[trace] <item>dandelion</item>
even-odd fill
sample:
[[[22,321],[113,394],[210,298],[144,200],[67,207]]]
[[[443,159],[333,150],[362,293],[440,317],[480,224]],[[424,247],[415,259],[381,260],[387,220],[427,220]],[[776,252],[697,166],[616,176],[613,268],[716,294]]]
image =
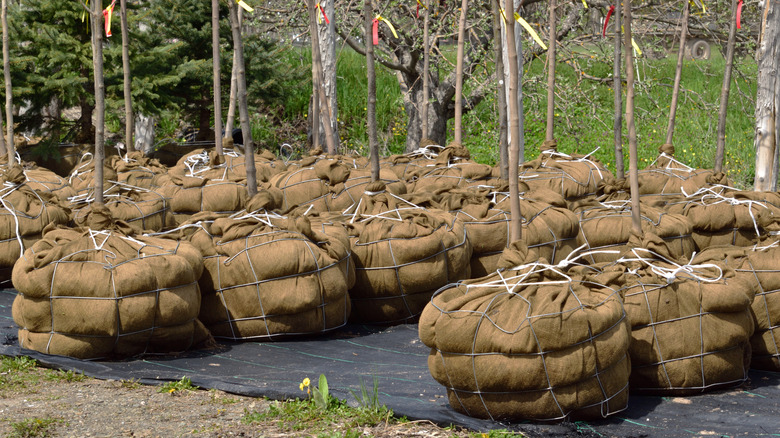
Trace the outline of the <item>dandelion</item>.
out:
[[[310,380],[307,376],[300,384],[299,387],[301,391],[304,391],[304,388],[307,388],[305,389],[308,395],[310,392]]]

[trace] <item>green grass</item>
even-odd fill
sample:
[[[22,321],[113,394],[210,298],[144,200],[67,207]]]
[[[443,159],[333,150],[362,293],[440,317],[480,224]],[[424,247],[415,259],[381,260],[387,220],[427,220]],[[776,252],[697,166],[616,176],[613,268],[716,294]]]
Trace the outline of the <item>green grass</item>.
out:
[[[54,427],[59,420],[51,418],[30,418],[17,422],[11,423],[12,431],[8,438],[42,438],[52,436]]]
[[[164,384],[158,389],[157,393],[168,393],[174,395],[187,391],[194,391],[200,388],[197,386],[193,385],[191,379],[185,376],[178,381],[174,381],[168,382]]]
[[[560,51],[556,71],[556,103],[555,134],[560,152],[584,154],[599,150],[593,155],[614,171],[615,165],[612,125],[614,110],[612,84],[595,82],[584,78],[573,66],[590,76],[607,77],[612,73],[612,49],[606,41]],[[712,168],[715,153],[717,120],[721,82],[725,63],[717,48],[713,47],[711,59],[706,61],[686,60],[681,81],[682,90],[678,106],[673,141],[678,159],[690,166]],[[652,163],[665,139],[676,59],[675,52],[656,60],[643,58],[638,61],[639,81],[636,85],[635,104],[639,167],[643,168]],[[756,63],[749,57],[736,59],[732,85],[726,132],[726,153],[724,167],[733,181],[744,187],[752,185],[754,161],[753,150],[754,115],[753,102],[756,90]],[[367,155],[365,58],[347,47],[339,53],[338,69],[339,131],[342,147]],[[380,144],[383,155],[403,152],[407,122],[397,81],[393,72],[377,64],[377,116]],[[530,160],[538,156],[538,146],[544,141],[546,118],[546,71],[543,57],[526,64],[524,71],[525,159]],[[469,148],[475,160],[492,165],[498,162],[497,98],[491,92],[480,104],[463,116],[463,144]],[[285,105],[287,117],[306,112],[311,85],[309,81],[305,86],[289,90]],[[465,85],[466,92],[488,79],[486,73],[494,69],[489,59]],[[310,62],[308,53],[303,49],[294,62]],[[627,164],[627,131],[624,120],[623,138]],[[450,119],[447,142],[452,140],[453,131]],[[444,52],[453,57],[454,50]]]

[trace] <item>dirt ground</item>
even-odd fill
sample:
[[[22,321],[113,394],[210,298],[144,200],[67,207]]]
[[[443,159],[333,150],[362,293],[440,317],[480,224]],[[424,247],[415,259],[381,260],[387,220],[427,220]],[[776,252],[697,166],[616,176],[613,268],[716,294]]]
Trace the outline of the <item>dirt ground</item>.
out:
[[[228,437],[232,436],[253,437],[345,436],[347,431],[334,424],[331,431],[290,430],[272,420],[261,423],[244,424],[241,420],[248,413],[266,411],[272,401],[235,395],[214,390],[178,391],[171,393],[158,393],[159,387],[147,386],[131,382],[107,381],[88,378],[77,381],[47,378],[44,370],[38,370],[41,376],[40,380],[28,379],[23,387],[3,388],[0,392],[0,436],[103,437]],[[351,428],[349,436],[354,436],[359,432],[364,436],[389,437],[421,436],[425,437],[468,436],[468,432],[442,429],[428,422],[392,423],[371,427]],[[37,419],[49,426],[45,434],[33,435],[32,425]]]

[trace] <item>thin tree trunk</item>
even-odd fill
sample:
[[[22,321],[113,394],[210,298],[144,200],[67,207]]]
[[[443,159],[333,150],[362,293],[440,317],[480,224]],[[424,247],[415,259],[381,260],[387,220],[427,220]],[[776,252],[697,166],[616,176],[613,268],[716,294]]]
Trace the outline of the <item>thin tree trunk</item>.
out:
[[[613,72],[614,106],[614,113],[613,130],[615,154],[616,176],[619,179],[625,179],[625,170],[622,137],[622,89],[621,66],[621,53],[622,49],[621,40],[622,35],[621,28],[622,3],[618,0],[616,4],[614,17],[615,23],[614,57]]]
[[[630,189],[632,212],[632,228],[633,232],[639,235],[643,235],[641,225],[641,216],[639,196],[638,171],[637,141],[634,114],[634,72],[632,67],[633,63],[631,19],[631,1],[625,3],[624,19],[625,23],[624,41],[627,83],[626,115],[626,122],[628,130],[629,150],[629,165]]]
[[[716,154],[714,164],[714,171],[718,173],[722,172],[725,149],[725,131],[727,115],[727,110],[729,98],[736,37],[736,11],[738,0],[732,0],[730,25],[727,46],[724,75],[721,92],[717,133],[717,143]]]
[[[235,56],[233,58],[231,72],[231,82],[228,111],[225,126],[225,138],[231,138],[232,142],[232,134],[235,124],[236,101],[237,97],[237,72],[238,68]],[[243,17],[243,9],[239,8],[237,14],[238,15],[239,27],[242,25]]]
[[[665,145],[672,145],[673,136],[675,124],[676,112],[679,94],[682,68],[684,59],[685,47],[687,37],[688,25],[690,10],[689,0],[683,0],[684,5],[682,23],[681,22],[682,29],[681,30],[677,63],[671,103]]]
[[[780,115],[780,49],[780,4],[776,1],[766,1],[762,15],[762,22],[757,55],[758,65],[758,74],[755,117],[756,121],[756,132],[754,142],[756,153],[755,175],[754,186],[756,191],[775,191],[776,185],[775,158],[778,154],[778,119]]]
[[[468,0],[462,0],[459,24],[457,52],[456,71],[456,80],[454,101],[455,103],[454,128],[454,142],[457,144],[462,144],[462,101],[463,79],[463,62],[465,43],[466,18],[468,6]]]
[[[126,123],[125,130],[125,142],[127,152],[134,148],[134,141],[133,137],[134,131],[134,119],[132,103],[131,84],[131,75],[129,59],[129,43],[127,17],[126,0],[120,0],[120,18],[122,45],[123,81],[123,87],[125,114]]]
[[[6,102],[6,118],[7,140],[6,152],[8,155],[8,164],[9,168],[14,163],[15,159],[14,130],[13,105],[12,87],[10,71],[9,37],[8,32],[7,9],[7,0],[2,0],[2,23],[3,39],[2,43],[3,57],[3,65],[5,86]],[[3,126],[0,123],[0,128]]]
[[[312,63],[312,94],[311,98],[312,116],[309,124],[311,129],[312,149],[317,150],[320,146],[320,137],[318,133],[318,130],[320,126],[320,116],[319,118],[320,110],[319,87],[317,79],[317,74],[314,61]]]
[[[430,50],[429,29],[429,24],[430,20],[428,0],[425,0],[424,17],[423,46],[423,88],[424,102],[421,109],[422,129],[422,138],[425,139],[429,138],[428,121],[428,114],[429,106],[428,99],[430,94],[429,73],[429,54]]]
[[[508,42],[507,46],[509,70],[509,94],[507,98],[509,105],[509,123],[511,135],[509,146],[509,168],[510,212],[510,242],[519,241],[522,237],[522,219],[519,200],[518,176],[519,156],[520,125],[519,110],[516,97],[517,93],[518,77],[517,46],[511,42],[515,41],[515,29],[512,11],[513,5],[511,0],[506,0],[505,5],[507,20],[505,24]]]
[[[320,49],[322,77],[320,84],[326,99],[325,101],[319,100],[320,112],[323,106],[326,106],[328,118],[322,118],[320,124],[313,133],[318,132],[318,144],[327,144],[327,135],[324,124],[326,120],[330,120],[330,127],[333,134],[334,148],[327,152],[333,154],[337,153],[339,146],[338,123],[337,84],[337,65],[334,12],[335,8],[335,0],[321,0],[320,5],[328,18],[328,22],[323,19],[324,27],[318,17],[319,11],[315,10],[315,20]],[[320,113],[312,111],[314,115]]]
[[[371,0],[365,0],[364,5],[364,18],[366,49],[367,75],[367,125],[369,145],[371,170],[372,181],[379,181],[379,168],[378,145],[376,119],[376,78],[373,43],[372,39],[373,11]]]
[[[517,54],[518,73],[517,80],[517,92],[515,96],[517,100],[520,130],[520,134],[518,150],[518,163],[521,164],[524,162],[524,111],[522,87],[523,77],[523,71],[522,36],[524,31],[518,20],[513,19],[514,13],[510,10],[506,10],[507,19],[514,24],[515,46]],[[508,99],[510,95],[509,86],[509,61],[507,48],[509,44],[506,39],[506,32],[502,30],[502,38],[504,70],[505,93]],[[523,0],[514,0],[513,5],[515,12],[519,10]],[[511,143],[511,130],[507,130],[507,144]],[[502,18],[501,23],[503,27],[506,24]],[[501,0],[496,0],[500,3]]]
[[[93,64],[94,80],[95,104],[95,152],[94,156],[95,162],[95,205],[103,205],[104,201],[103,194],[104,187],[103,182],[104,173],[103,168],[105,159],[104,142],[105,95],[103,72],[103,56],[102,43],[103,21],[102,6],[100,1],[93,0],[91,4],[91,20]]]
[[[509,156],[507,138],[507,98],[504,85],[504,69],[503,54],[504,50],[502,42],[501,19],[499,0],[495,0],[491,2],[493,18],[493,32],[495,56],[495,65],[496,75],[498,79],[498,85],[496,90],[498,103],[499,135],[499,162],[500,178],[507,181],[509,177]]]
[[[256,170],[254,158],[254,148],[248,111],[244,56],[243,53],[243,43],[240,24],[237,11],[238,7],[235,2],[229,1],[229,8],[230,18],[234,47],[234,56],[236,61],[237,69],[236,83],[237,87],[237,102],[244,145],[245,155],[245,164],[247,179],[247,186],[248,194],[250,198],[257,194],[257,185]]]
[[[554,109],[555,89],[556,41],[557,37],[556,24],[556,0],[550,0],[549,7],[549,44],[547,61],[548,65],[547,104],[547,120],[545,141],[550,142],[554,141]]]
[[[312,90],[317,93],[315,97],[319,99],[319,111],[316,113],[319,123],[314,123],[316,137],[319,137],[317,133],[320,123],[324,127],[327,152],[334,155],[337,152],[333,129],[331,122],[330,111],[330,107],[323,88],[324,80],[323,75],[321,53],[319,43],[319,38],[317,38],[317,23],[316,14],[317,12],[315,0],[309,0],[309,15],[311,34],[314,77],[314,84],[317,86]]]
[[[223,155],[222,132],[221,82],[220,48],[219,27],[219,0],[211,0],[212,12],[212,51],[213,73],[213,91],[214,113],[214,128],[215,148],[218,155]]]

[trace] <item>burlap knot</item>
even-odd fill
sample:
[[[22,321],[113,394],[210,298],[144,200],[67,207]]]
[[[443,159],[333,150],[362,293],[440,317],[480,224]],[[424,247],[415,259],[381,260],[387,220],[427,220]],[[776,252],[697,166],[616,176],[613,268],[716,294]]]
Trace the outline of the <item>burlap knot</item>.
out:
[[[21,165],[15,164],[11,168],[6,170],[5,174],[3,176],[3,181],[17,185],[23,184],[28,180]]]
[[[211,164],[211,166],[217,166],[221,165],[225,163],[225,159],[224,155],[222,155],[218,154],[216,150],[213,150],[209,152],[209,161]]]
[[[431,139],[426,137],[425,137],[420,140],[419,144],[419,148],[425,148],[429,146],[436,145],[438,145],[438,143]]]
[[[539,148],[541,152],[548,151],[557,151],[557,141],[555,140],[547,140],[543,141]]]
[[[729,185],[729,182],[726,173],[722,172],[714,172],[711,174],[707,175],[706,180],[707,184],[718,185]]]
[[[515,267],[538,262],[548,264],[547,260],[540,258],[537,252],[528,248],[525,242],[521,240],[519,240],[509,244],[503,251],[497,265],[499,269],[510,269]]]
[[[283,204],[283,192],[279,189],[275,187],[270,187],[266,189],[262,189],[247,202],[246,207],[246,212],[254,212],[262,210],[266,210],[269,211],[281,208]]]
[[[658,150],[659,152],[670,156],[674,156],[675,152],[675,149],[673,145],[669,143],[664,143],[666,144],[661,145]]]

